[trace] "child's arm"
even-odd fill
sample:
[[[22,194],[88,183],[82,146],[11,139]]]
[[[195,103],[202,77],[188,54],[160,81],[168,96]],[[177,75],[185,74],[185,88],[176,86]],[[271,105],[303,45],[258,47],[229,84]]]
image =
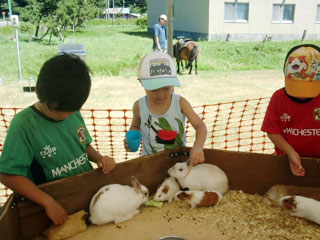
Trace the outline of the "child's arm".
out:
[[[305,172],[305,170],[302,166],[300,157],[299,155],[289,143],[279,134],[273,134],[267,133],[267,135],[272,142],[273,142],[275,146],[288,156],[290,168],[292,173],[293,174],[297,176],[304,176]]]
[[[140,112],[139,101],[136,101],[133,106],[133,117],[129,131],[130,130],[138,130],[139,132],[140,128],[140,121],[141,123]]]
[[[90,144],[86,146],[86,150],[90,161],[96,162],[98,166],[103,172],[104,173],[108,173],[115,168],[115,160],[112,158],[108,156],[103,156],[97,151],[96,151]]]
[[[59,203],[46,193],[41,190],[31,181],[27,178],[23,176],[17,175],[13,175],[1,173],[0,175],[0,179],[2,183],[15,192],[42,206],[45,210],[48,217],[52,220],[55,225],[62,224],[67,218],[67,213],[63,207]]]
[[[196,132],[196,136],[195,141],[192,148],[190,152],[190,163],[193,165],[204,162],[204,158],[203,147],[206,139],[207,133],[207,129],[204,123],[200,117],[195,113],[192,107],[188,101],[184,98],[180,96],[180,104],[182,113],[186,116]]]
[[[139,101],[138,100],[134,103],[133,108],[133,118],[129,130],[136,130],[140,131],[140,124],[141,120],[140,115]],[[130,150],[126,142],[126,138],[124,138],[124,146],[126,150],[126,151],[130,151]]]

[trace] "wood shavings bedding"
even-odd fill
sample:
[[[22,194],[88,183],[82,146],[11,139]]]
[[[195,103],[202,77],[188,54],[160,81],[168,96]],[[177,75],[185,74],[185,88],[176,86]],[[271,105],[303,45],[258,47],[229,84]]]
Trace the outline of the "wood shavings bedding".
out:
[[[206,208],[199,208],[192,210],[188,210],[189,208],[186,203],[177,202],[173,203],[178,205],[175,212],[165,213],[165,217],[169,219],[178,219],[187,222],[191,221],[199,225],[207,225],[217,229],[224,235],[228,236],[232,239],[244,239],[248,240],[255,239],[263,240],[278,239],[288,239],[292,240],[311,239],[320,239],[320,226],[316,224],[300,218],[291,217],[288,212],[278,207],[273,207],[262,203],[263,197],[259,195],[253,195],[247,194],[241,191],[228,191],[217,206]]]
[[[216,206],[212,207],[198,208],[191,210],[189,204],[186,202],[173,201],[170,203],[165,202],[162,208],[158,208],[142,206],[140,209],[141,212],[128,221],[116,225],[112,223],[99,226],[90,226],[88,230],[75,236],[71,239],[77,240],[98,239],[114,239],[121,240],[134,239],[144,240],[157,239],[164,236],[179,236],[184,237],[189,240],[207,240],[211,239],[227,240],[231,239],[238,240],[320,240],[320,226],[307,220],[291,217],[288,212],[278,207],[273,207],[263,203],[263,197],[259,195],[255,195],[247,194],[241,191],[229,191]]]

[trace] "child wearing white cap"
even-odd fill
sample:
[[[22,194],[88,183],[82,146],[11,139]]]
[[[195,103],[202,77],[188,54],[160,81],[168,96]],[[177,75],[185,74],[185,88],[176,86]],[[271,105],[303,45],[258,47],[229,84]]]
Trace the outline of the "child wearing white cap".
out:
[[[274,143],[276,154],[288,156],[291,173],[297,176],[304,176],[305,170],[302,165],[300,157],[320,158],[320,76],[320,47],[309,44],[295,46],[289,51],[285,59],[284,69],[285,79],[285,87],[276,91],[271,98],[262,126],[262,131],[266,132],[271,141]]]
[[[153,49],[154,51],[158,51],[165,52],[166,50],[166,35],[165,26],[167,21],[167,17],[165,14],[161,14],[159,18],[159,22],[154,25],[153,28]]]
[[[139,130],[143,136],[143,141],[142,156],[177,147],[186,145],[185,128],[185,118],[187,118],[196,131],[196,138],[190,153],[190,164],[195,165],[204,161],[203,145],[204,145],[207,133],[206,126],[199,116],[195,113],[189,102],[181,96],[173,93],[173,86],[179,87],[180,83],[177,77],[175,65],[172,59],[168,54],[160,52],[153,52],[144,56],[140,62],[138,68],[138,78],[145,89],[146,95],[135,102],[133,106],[133,119],[131,125],[130,130]],[[126,149],[129,150],[127,145],[125,144]]]

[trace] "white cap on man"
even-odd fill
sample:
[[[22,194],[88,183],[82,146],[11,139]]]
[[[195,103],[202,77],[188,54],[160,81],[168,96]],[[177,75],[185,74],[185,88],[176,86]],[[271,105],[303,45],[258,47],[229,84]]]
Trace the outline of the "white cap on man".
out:
[[[160,19],[165,19],[163,20],[167,21],[167,16],[165,14],[161,14],[159,18]]]

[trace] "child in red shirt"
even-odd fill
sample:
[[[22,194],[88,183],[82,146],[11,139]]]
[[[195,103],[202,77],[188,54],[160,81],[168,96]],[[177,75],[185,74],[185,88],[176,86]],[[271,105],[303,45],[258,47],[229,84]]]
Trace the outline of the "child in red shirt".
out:
[[[291,173],[297,176],[304,176],[305,170],[302,165],[300,157],[320,158],[320,78],[320,47],[309,44],[295,46],[288,53],[286,57],[284,66],[285,82],[285,87],[276,91],[271,98],[262,126],[262,131],[266,132],[271,141],[274,143],[276,154],[288,156]]]

